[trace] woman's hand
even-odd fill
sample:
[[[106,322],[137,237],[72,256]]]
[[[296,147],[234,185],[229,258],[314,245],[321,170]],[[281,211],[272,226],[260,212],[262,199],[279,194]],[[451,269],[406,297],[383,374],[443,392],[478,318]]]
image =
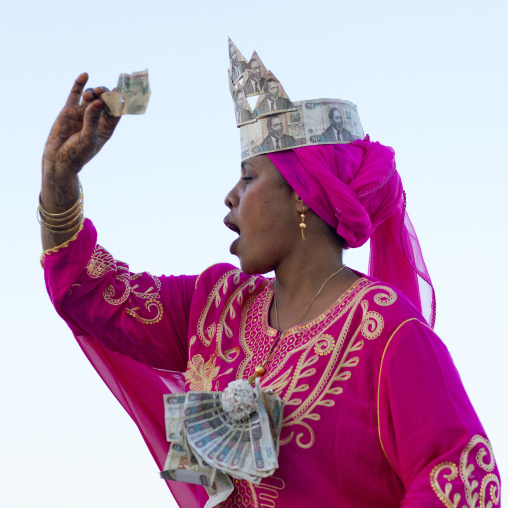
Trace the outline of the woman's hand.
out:
[[[120,118],[103,113],[104,103],[100,96],[108,90],[103,86],[83,91],[88,79],[88,73],[83,73],[76,80],[65,105],[54,123],[45,146],[42,163],[42,185],[40,201],[41,208],[45,211],[44,218],[41,217],[41,235],[44,250],[58,246],[70,239],[77,230],[82,213],[82,208],[76,208],[78,215],[64,215],[68,210],[72,211],[79,198],[79,184],[78,173],[100,150],[112,135]],[[68,217],[66,219],[55,217]]]
[[[43,156],[43,172],[50,172],[65,178],[67,172],[77,174],[100,150],[112,135],[120,118],[101,113],[104,107],[104,103],[100,98],[102,94],[108,90],[104,87],[91,88],[82,93],[88,79],[88,73],[83,73],[76,80],[65,105],[54,123],[47,140]]]

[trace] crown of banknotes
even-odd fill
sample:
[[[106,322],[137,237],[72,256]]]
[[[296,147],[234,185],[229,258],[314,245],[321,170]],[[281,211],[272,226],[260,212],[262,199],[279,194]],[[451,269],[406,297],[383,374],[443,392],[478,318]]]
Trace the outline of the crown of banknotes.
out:
[[[348,143],[364,136],[356,105],[348,101],[336,99],[321,99],[301,101],[291,101],[281,84],[272,72],[266,69],[255,50],[248,62],[232,41],[228,38],[230,63],[228,74],[230,91],[233,99],[237,125],[240,129],[242,160],[258,155],[302,146],[339,143]],[[247,97],[259,96],[253,111],[249,105]]]

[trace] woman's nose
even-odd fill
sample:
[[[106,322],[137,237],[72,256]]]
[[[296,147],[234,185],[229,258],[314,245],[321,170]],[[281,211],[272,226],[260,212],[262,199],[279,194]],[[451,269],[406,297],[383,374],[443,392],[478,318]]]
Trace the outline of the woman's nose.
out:
[[[236,188],[234,188],[229,191],[224,200],[225,205],[230,209],[232,209],[233,208],[235,199],[233,195],[234,193],[234,189]]]

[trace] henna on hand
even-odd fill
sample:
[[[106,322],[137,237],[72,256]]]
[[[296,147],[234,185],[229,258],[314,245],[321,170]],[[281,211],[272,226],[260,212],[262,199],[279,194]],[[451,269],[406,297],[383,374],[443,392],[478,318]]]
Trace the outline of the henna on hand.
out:
[[[100,97],[108,89],[104,87],[98,87],[82,92],[88,80],[88,73],[83,73],[76,80],[64,106],[53,125],[44,149],[42,165],[43,173],[42,177],[41,204],[48,213],[61,213],[73,206],[79,195],[78,173],[102,148],[112,135],[120,119],[107,114],[103,111],[104,104]],[[74,233],[56,233],[41,229],[44,250],[55,247],[71,238]]]

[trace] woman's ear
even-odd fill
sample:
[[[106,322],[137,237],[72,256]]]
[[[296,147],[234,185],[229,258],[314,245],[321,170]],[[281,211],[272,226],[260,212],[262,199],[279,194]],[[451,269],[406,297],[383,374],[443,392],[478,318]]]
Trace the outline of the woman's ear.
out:
[[[309,208],[310,207],[306,206],[301,197],[295,192],[293,192],[293,196],[295,201],[296,207],[296,211],[301,214],[307,212]]]

